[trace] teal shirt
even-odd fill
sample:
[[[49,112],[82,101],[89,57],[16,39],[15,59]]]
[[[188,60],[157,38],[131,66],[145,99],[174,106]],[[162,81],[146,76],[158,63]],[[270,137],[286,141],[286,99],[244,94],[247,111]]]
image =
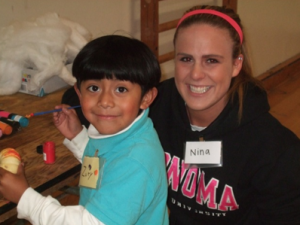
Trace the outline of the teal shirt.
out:
[[[127,130],[112,136],[99,136],[99,138],[90,138],[83,156],[93,156],[98,148],[98,155],[103,163],[100,172],[100,184],[98,189],[80,188],[80,200],[79,204],[83,206],[98,219],[107,225],[114,224],[135,224],[140,225],[151,224],[155,225],[168,224],[168,216],[166,204],[167,192],[167,182],[165,166],[164,153],[155,130],[154,130],[152,122],[148,117],[148,108],[135,121]],[[91,126],[89,129],[95,129]]]

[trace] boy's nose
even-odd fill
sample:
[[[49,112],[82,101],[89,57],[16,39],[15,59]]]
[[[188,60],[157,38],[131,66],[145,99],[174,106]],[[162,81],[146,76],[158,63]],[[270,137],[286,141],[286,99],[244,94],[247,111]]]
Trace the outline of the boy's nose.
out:
[[[105,108],[113,107],[114,105],[113,97],[110,93],[104,92],[100,95],[98,102],[98,106]]]

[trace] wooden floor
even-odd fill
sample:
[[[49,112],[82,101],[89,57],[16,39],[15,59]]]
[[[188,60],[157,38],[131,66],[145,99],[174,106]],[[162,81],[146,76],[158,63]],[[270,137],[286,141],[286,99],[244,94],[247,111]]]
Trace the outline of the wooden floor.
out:
[[[294,74],[289,77],[283,82],[279,85],[268,90],[268,96],[272,115],[276,117],[282,124],[290,129],[300,138],[300,71]],[[74,195],[65,195],[61,192],[58,192],[53,195],[58,197],[62,205],[78,205],[78,196]],[[16,218],[12,218],[11,220],[4,223],[3,225],[16,225]],[[79,181],[75,181],[70,185],[76,186]],[[28,221],[23,225],[31,225]]]
[[[291,130],[300,138],[300,71],[295,72],[297,73],[292,74],[282,83],[276,87],[272,88],[268,91],[268,97],[271,108],[271,114],[275,117],[285,126]]]

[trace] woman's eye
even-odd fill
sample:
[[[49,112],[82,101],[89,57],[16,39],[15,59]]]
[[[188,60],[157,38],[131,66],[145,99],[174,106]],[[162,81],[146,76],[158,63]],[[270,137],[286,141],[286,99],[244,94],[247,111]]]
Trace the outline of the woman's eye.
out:
[[[188,57],[183,57],[179,59],[181,60],[179,61],[188,62],[192,61],[192,58]]]
[[[117,92],[122,93],[127,92],[127,88],[123,87],[118,87],[116,90]]]
[[[92,92],[96,92],[99,91],[99,87],[92,85],[93,86],[89,86],[88,89],[88,90]]]
[[[211,58],[210,58],[206,60],[208,61],[207,62],[211,64],[214,63],[218,63],[219,61],[215,59]]]

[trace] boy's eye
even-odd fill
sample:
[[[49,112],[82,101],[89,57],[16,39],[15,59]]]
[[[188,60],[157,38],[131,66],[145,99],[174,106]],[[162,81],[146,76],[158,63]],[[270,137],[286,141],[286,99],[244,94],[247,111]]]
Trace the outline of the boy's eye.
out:
[[[99,87],[92,85],[93,86],[89,86],[88,89],[88,90],[92,92],[96,92],[99,91]]]
[[[118,87],[116,90],[116,92],[122,93],[127,92],[127,88],[123,87]]]

